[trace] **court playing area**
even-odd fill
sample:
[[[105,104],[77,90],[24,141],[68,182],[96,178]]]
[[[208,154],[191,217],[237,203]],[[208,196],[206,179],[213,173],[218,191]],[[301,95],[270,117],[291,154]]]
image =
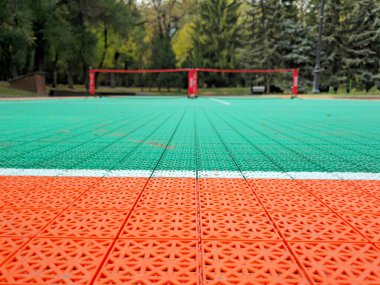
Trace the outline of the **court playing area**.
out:
[[[380,101],[350,100],[256,99],[249,98],[209,97],[192,100],[181,97],[129,97],[122,98],[4,101],[0,102],[0,284],[335,284],[380,284]]]

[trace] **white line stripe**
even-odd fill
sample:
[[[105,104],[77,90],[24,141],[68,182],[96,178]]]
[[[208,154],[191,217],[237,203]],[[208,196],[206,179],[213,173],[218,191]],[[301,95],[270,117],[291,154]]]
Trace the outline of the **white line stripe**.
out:
[[[198,171],[198,177],[201,178],[239,178],[243,179],[245,177],[240,173],[242,172],[234,171]]]
[[[4,168],[0,168],[0,176],[44,176],[53,177],[57,176],[68,177],[152,177],[166,177],[189,178],[196,178],[196,171],[186,170],[159,170],[152,172],[152,170],[89,170],[83,169],[79,170],[73,169],[66,170],[62,169],[26,169]],[[380,180],[380,173],[344,172],[273,172],[245,171],[242,173],[238,171],[209,171],[203,170],[198,172],[198,178],[242,178],[257,179],[298,179],[343,180]]]
[[[215,101],[222,104],[227,105],[231,105],[231,103],[221,100],[217,99],[211,99],[209,100]]]

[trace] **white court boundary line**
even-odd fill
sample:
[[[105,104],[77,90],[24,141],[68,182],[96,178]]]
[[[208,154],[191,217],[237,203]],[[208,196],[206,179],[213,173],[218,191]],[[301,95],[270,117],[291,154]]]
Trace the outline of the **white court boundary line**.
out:
[[[212,98],[213,99],[209,99],[211,100],[225,105],[230,105],[232,104],[226,101],[221,100]]]
[[[153,170],[97,170],[75,169],[66,170],[62,169],[28,169],[6,168],[0,168],[0,176],[35,176],[58,177],[132,177],[139,177],[146,178],[150,177],[183,178],[195,178],[197,175],[196,171],[164,170],[157,170],[153,172]],[[198,171],[198,178],[231,178],[266,179],[297,179],[320,180],[380,180],[380,173],[346,172],[271,172],[249,171],[243,171],[242,173],[238,171],[206,171]]]

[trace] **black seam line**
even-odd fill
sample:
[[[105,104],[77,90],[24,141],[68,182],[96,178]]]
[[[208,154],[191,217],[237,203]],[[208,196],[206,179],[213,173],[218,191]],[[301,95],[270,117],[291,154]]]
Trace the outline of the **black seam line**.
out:
[[[55,128],[57,128],[61,126],[63,127],[72,126],[78,125],[78,122],[67,125],[66,125],[61,122],[49,126],[48,130],[55,130]],[[58,134],[52,134],[54,135],[44,136],[39,138],[31,141],[20,141],[20,144],[18,145],[17,146],[35,142],[44,139],[56,136]],[[17,140],[22,138],[26,138],[29,136],[27,135],[23,135],[17,137],[10,141],[13,142],[18,142]],[[85,124],[73,129],[73,130],[77,130],[85,127],[93,125],[94,122],[90,123],[92,124]],[[35,134],[46,133],[46,129],[45,129],[42,131],[34,133]],[[98,119],[97,122],[101,122],[105,120],[106,119]],[[5,149],[8,150],[16,146],[12,146],[9,147]],[[19,124],[15,124],[14,128],[16,128],[18,125]]]
[[[307,273],[307,272],[302,263],[298,258],[296,254],[293,251],[291,247],[279,229],[275,222],[258,196],[248,181],[238,164],[230,150],[222,139],[220,135],[215,127],[211,122],[208,116],[206,114],[206,116],[210,123],[213,127],[220,140],[227,151],[230,157],[241,174],[244,179],[246,184],[250,188],[252,193],[256,198],[265,211],[267,218],[271,221],[272,225],[276,230],[277,234],[281,237],[283,243],[286,247],[288,251],[291,255],[306,279],[308,280],[310,284],[314,284],[312,279]],[[246,140],[247,139],[243,136],[232,127],[231,128]]]
[[[23,248],[31,241],[35,238],[44,230],[53,223],[53,221],[57,219],[62,213],[68,209],[78,200],[93,188],[96,184],[96,182],[93,183],[89,189],[85,190],[75,199],[64,208],[60,211],[42,228],[38,231],[32,236],[28,238],[28,239],[15,253],[11,255],[2,262],[1,265],[6,263],[5,262],[7,261]],[[157,128],[151,133],[146,137],[149,138],[153,133],[159,129],[160,128]],[[142,144],[138,144],[133,150],[134,150],[140,146]],[[104,176],[96,179],[96,181],[101,179],[105,177]],[[163,122],[164,123],[169,119],[171,115]],[[133,212],[132,211],[132,209],[128,210],[125,211]],[[8,202],[5,206],[9,203],[11,202]],[[147,180],[146,185],[148,182]]]
[[[198,232],[198,250],[199,258],[198,262],[199,278],[199,285],[203,284],[204,275],[203,268],[203,246],[202,233],[201,210],[201,202],[199,185],[198,166],[198,146],[197,123],[197,116],[196,118],[197,110],[197,106],[196,105],[194,112],[194,149],[196,173],[196,198],[197,216],[197,220],[198,226],[197,224]]]
[[[35,140],[31,141],[24,142],[24,143],[13,146],[11,148],[16,147],[18,146],[36,142],[47,138],[51,138],[57,136],[57,134],[53,134],[55,135],[50,135],[45,137],[39,138]],[[76,135],[72,136],[68,138],[64,138],[58,141],[54,142],[54,144],[57,144],[64,141],[74,138],[92,131],[94,130],[89,130],[91,131],[86,132]],[[76,131],[84,128],[88,128],[89,126],[93,126],[94,122],[90,122],[92,123],[84,124],[77,128],[75,128],[71,131]],[[98,123],[100,122],[109,121],[109,122],[105,124],[109,124],[113,123],[112,119],[102,119],[97,121]],[[12,157],[16,157],[29,152],[25,151],[15,156]],[[37,148],[36,148],[32,150],[33,153],[33,151],[45,148],[45,146]],[[117,120],[117,122],[122,121],[123,118],[120,118],[120,120]],[[116,118],[118,117],[122,117],[120,114],[119,116],[115,116]],[[95,130],[100,128],[105,127],[103,126],[101,127],[95,129]],[[62,125],[62,127],[65,127],[67,125]],[[51,145],[50,143],[49,147]]]
[[[55,154],[54,156],[49,158],[48,160],[44,159],[34,163],[41,167],[46,167],[40,163],[48,162],[53,160],[54,162],[54,158],[58,156],[71,151],[81,146],[85,145],[90,142],[95,140],[98,138],[94,138],[89,140],[78,144],[65,150]],[[127,125],[136,121],[139,121],[139,117],[137,117],[137,118],[127,124],[125,124],[104,134],[103,135],[114,132],[114,131],[126,126]],[[75,137],[82,136],[82,135],[93,131],[94,130],[90,130],[90,131],[76,135],[76,136],[66,139],[60,141],[60,142],[65,141],[71,139]],[[37,149],[33,150],[32,153],[38,150],[45,149],[43,148],[51,147],[51,145],[47,145]],[[118,122],[123,120],[123,118],[121,118],[121,119],[116,122]],[[94,129],[100,129],[105,126],[103,126],[101,127]],[[94,154],[90,154],[90,156],[92,155]],[[111,121],[109,124],[112,123]]]
[[[175,112],[173,112],[165,119],[163,121],[160,125],[153,130],[138,144],[132,149],[122,158],[114,163],[112,167],[108,170],[110,171],[115,170],[116,166],[129,158],[131,154],[141,147],[142,147],[143,143],[144,143],[155,133],[170,119]]]
[[[265,119],[268,123],[282,125],[289,129],[295,130],[297,132],[301,134],[303,134],[312,138],[315,138],[323,142],[337,146],[343,149],[345,149],[355,153],[359,153],[366,156],[369,156],[378,161],[379,157],[367,154],[359,150],[354,149],[338,143],[332,142],[328,140],[321,138],[318,137],[312,134],[306,133],[308,132],[303,131],[290,127],[287,125],[280,122],[274,122],[270,120],[266,119]],[[267,126],[263,125],[266,127],[277,131],[284,134],[285,135],[296,140],[303,142],[306,144],[313,146],[312,144],[304,142],[303,140],[287,134],[282,131],[275,129],[272,127]],[[352,140],[344,139],[343,137],[343,140],[347,140],[352,142]],[[339,158],[341,157],[337,155],[336,155],[333,155]],[[320,149],[320,148],[315,147],[315,148]],[[327,151],[326,151],[328,153],[332,153]]]
[[[101,126],[101,127],[89,130],[85,132],[66,138],[60,140],[49,144],[45,146],[35,148],[30,151],[24,151],[16,155],[9,157],[3,156],[6,158],[12,158],[21,156],[27,154],[33,154],[33,153],[44,149],[53,146],[51,145],[56,145],[63,142],[72,140],[73,139],[77,137],[79,137],[85,134],[90,133],[98,129],[101,129],[105,127],[103,126]],[[117,120],[116,123],[125,120],[124,118],[120,118],[121,119]],[[115,123],[114,121],[110,121],[112,122],[106,123],[108,124]],[[84,144],[85,143],[81,143],[76,146],[76,147]],[[89,142],[96,139],[92,139],[88,141],[86,142]],[[87,125],[89,125],[89,126],[94,124],[92,123]],[[38,140],[32,142],[36,142],[40,140],[39,138]],[[115,130],[110,131],[111,132]]]
[[[167,149],[167,147],[166,146],[162,152],[155,166],[139,194],[135,200],[133,204],[131,209],[121,225],[120,229],[119,230],[102,259],[102,260],[98,265],[98,267],[93,277],[89,283],[90,284],[94,284],[94,283],[98,277],[103,267],[111,253],[124,228],[128,221],[133,211],[138,203],[144,192],[149,182],[152,178],[157,168]],[[183,118],[186,113],[187,109],[183,112],[183,113],[178,122],[175,128],[166,145],[167,146],[169,146],[170,143],[179,126],[182,121]],[[160,127],[155,130],[156,132]],[[170,114],[169,119],[171,116]]]
[[[240,120],[235,117],[230,117],[232,118],[238,122],[244,125],[248,128],[255,132],[256,132],[264,136],[286,149],[296,154],[327,172],[333,171],[335,171],[325,167],[321,164],[312,160],[306,156],[298,152],[276,140],[271,138],[267,135],[265,133],[261,132],[254,128],[249,125],[243,121]],[[284,135],[297,141],[303,142],[305,144],[312,147],[313,148],[319,150],[328,154],[332,154],[332,156],[345,161],[350,165],[355,166],[362,167],[362,166],[352,162],[348,160],[343,157],[338,156],[333,153],[317,147],[300,139],[298,139],[274,128],[272,127],[267,126],[263,125],[267,128],[281,133]],[[371,170],[365,167],[368,172],[371,172]],[[252,118],[248,120],[252,121]]]
[[[342,137],[340,137],[337,135],[331,134],[327,132],[317,128],[314,126],[318,125],[318,122],[312,122],[312,126],[311,124],[306,124],[305,122],[301,123],[299,121],[295,122],[297,123],[285,121],[287,122],[282,121],[280,122],[276,122],[276,124],[281,124],[287,127],[288,129],[288,124],[293,125],[297,125],[303,128],[306,126],[306,127],[315,131],[320,131],[320,132],[339,139],[348,141],[353,142],[359,144],[365,145],[371,148],[380,149],[377,145],[369,144],[365,143],[355,140]],[[359,136],[353,133],[349,133],[353,136]],[[363,137],[363,138],[370,139],[370,138]],[[346,131],[346,129],[342,129],[345,131]],[[267,119],[266,119],[266,120],[270,121]],[[354,150],[356,149],[351,149]]]
[[[361,133],[360,134],[360,130],[354,127],[345,126],[344,130],[351,130],[355,132],[355,134],[353,135],[360,137],[368,139],[375,141],[380,142],[380,140],[375,138],[366,136]],[[342,127],[338,124],[333,122],[326,123],[311,121],[312,122],[322,127],[326,126],[336,125],[334,126]],[[374,135],[378,136],[378,133],[376,133],[370,130],[370,131],[365,132],[370,135]],[[309,121],[310,123],[310,120]]]
[[[324,166],[317,163],[301,153],[298,152],[290,148],[267,135],[253,128],[249,125],[242,121],[235,118],[234,119],[247,127],[253,131],[258,133],[262,135],[288,151],[295,154],[299,157],[308,162],[316,166],[321,170],[328,172],[328,170]],[[256,146],[248,139],[246,139],[248,142],[268,158],[276,165],[280,165],[274,161],[267,153]],[[226,124],[227,124],[234,129],[230,124],[226,122]],[[280,167],[281,171],[282,170],[284,168]]]
[[[74,167],[84,162],[89,158],[93,156],[95,156],[113,145],[124,139],[128,137],[132,134],[140,129],[145,125],[153,121],[157,118],[161,116],[164,113],[161,113],[159,114],[153,118],[146,121],[138,126],[132,130],[128,132],[128,134],[119,138],[115,140],[111,143],[107,144],[102,148],[98,149],[95,153],[90,154],[84,158],[80,160],[81,161],[75,164],[74,163]],[[130,152],[129,150],[127,155],[130,155],[132,151],[132,149]],[[140,121],[139,119],[136,121]],[[126,125],[122,126],[125,127]],[[133,150],[135,149],[134,147]],[[70,151],[72,150],[67,150]]]
[[[291,179],[296,182],[298,184],[305,190],[314,197],[321,203],[325,206],[334,214],[344,221],[347,224],[357,233],[359,234],[366,239],[369,243],[373,243],[370,239],[355,227],[351,225],[351,223],[345,219],[336,211],[327,204],[321,199],[317,196],[311,191],[306,188],[302,183],[297,180],[293,178]],[[228,125],[237,133],[242,137],[248,142],[252,145],[253,145],[247,138],[229,124],[222,118],[223,121]],[[286,172],[280,165],[276,164],[285,174]]]
[[[97,140],[99,138],[97,137],[96,137],[81,143],[79,143],[76,145],[67,149],[62,151],[55,154],[47,160],[44,160],[44,159],[37,162],[38,165],[43,166],[40,163],[52,161],[53,160],[54,161],[55,160],[54,158],[68,152],[70,152],[81,146],[83,146],[87,144]],[[132,121],[129,122],[111,130],[101,135],[102,136],[103,136],[118,130],[135,122],[140,120],[140,117],[138,117]],[[73,137],[75,137],[80,136],[86,133],[92,132],[95,130],[91,130],[88,132],[86,132]],[[118,121],[117,122],[125,120],[125,118],[122,118]],[[96,129],[100,129],[103,127],[100,127]],[[121,139],[124,138],[126,137],[122,137]],[[94,154],[90,154],[90,156],[92,155]],[[105,147],[101,148],[104,149],[104,148]],[[51,146],[46,146],[49,147]]]
[[[101,179],[102,178],[95,178],[95,179],[94,183],[89,186],[88,189],[81,191],[83,192],[65,207],[63,209],[59,210],[57,214],[43,227],[37,231],[36,232],[35,234],[27,238],[27,241],[14,252],[9,256],[0,264],[1,266],[3,265],[12,258],[19,252],[26,247],[26,245],[30,243],[33,240],[37,238],[44,238],[42,237],[37,237],[40,233],[53,223],[59,216],[67,210],[78,200],[88,192],[95,186],[97,181]],[[75,237],[65,237],[64,238],[72,239]]]

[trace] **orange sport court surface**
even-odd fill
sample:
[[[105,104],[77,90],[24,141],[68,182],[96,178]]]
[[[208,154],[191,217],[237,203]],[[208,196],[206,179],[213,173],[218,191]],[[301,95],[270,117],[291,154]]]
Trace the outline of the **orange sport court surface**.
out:
[[[121,98],[5,101],[0,102],[0,284],[297,284],[380,284],[380,101],[220,98],[207,97],[194,100],[178,97]]]

